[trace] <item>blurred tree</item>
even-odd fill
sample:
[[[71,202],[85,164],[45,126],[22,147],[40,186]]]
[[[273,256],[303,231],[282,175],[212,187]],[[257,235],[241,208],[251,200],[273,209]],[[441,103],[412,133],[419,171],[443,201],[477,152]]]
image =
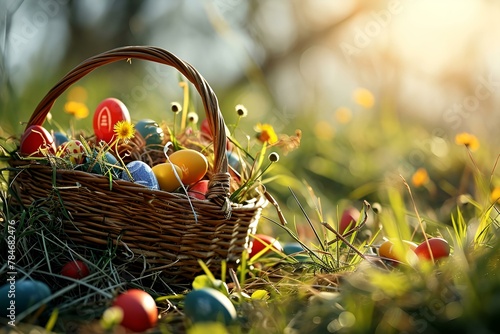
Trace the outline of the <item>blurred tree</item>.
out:
[[[84,1],[72,0],[68,2],[68,19],[69,35],[65,62],[73,66],[81,60],[104,51],[120,46],[140,44],[140,42],[131,30],[131,24],[134,18],[144,5],[145,1],[124,0],[100,1]],[[92,8],[93,6],[98,7],[98,9]]]

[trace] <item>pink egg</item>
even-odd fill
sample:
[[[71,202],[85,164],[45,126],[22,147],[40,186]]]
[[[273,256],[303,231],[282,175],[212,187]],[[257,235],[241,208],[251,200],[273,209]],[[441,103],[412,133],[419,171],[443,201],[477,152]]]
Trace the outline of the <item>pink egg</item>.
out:
[[[26,156],[44,156],[43,152],[44,150],[48,153],[55,154],[56,149],[54,140],[52,136],[46,129],[39,125],[32,125],[26,129],[21,138],[20,145],[20,151],[21,155]]]
[[[105,98],[97,107],[93,119],[93,128],[98,141],[104,141],[108,143],[112,142],[114,138],[114,125],[120,121],[126,121],[130,122],[131,118],[127,108],[123,102],[115,98]]]

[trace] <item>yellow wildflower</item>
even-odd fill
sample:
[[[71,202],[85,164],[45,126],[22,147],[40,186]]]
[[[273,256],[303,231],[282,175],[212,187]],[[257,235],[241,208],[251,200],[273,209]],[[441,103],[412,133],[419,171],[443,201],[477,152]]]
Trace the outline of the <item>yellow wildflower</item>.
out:
[[[429,181],[429,176],[426,169],[424,168],[420,168],[413,174],[412,179],[412,183],[416,188],[421,187],[428,183]]]
[[[479,141],[476,136],[466,132],[458,133],[455,137],[455,141],[457,145],[463,145],[470,149],[470,151],[476,151],[479,147],[480,146]]]
[[[267,143],[271,145],[277,142],[278,141],[278,137],[272,125],[268,124],[264,124],[258,123],[256,126],[256,131],[258,132],[257,137],[258,140],[264,143]]]
[[[135,129],[133,124],[127,121],[118,121],[114,126],[114,132],[116,135],[118,140],[122,140],[125,142],[134,137],[135,133]]]
[[[353,93],[353,98],[356,103],[361,106],[368,109],[374,106],[375,100],[374,96],[370,90],[363,88],[357,88]]]
[[[69,101],[65,103],[64,108],[66,113],[72,114],[75,118],[80,119],[86,118],[89,114],[89,111],[86,105],[83,103],[75,101]]]

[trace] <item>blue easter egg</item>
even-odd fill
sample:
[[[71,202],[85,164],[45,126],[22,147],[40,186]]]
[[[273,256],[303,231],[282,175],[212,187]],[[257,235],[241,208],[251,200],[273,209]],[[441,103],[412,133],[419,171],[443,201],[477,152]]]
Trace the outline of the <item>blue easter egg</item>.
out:
[[[164,139],[164,134],[163,130],[154,120],[150,119],[143,119],[136,123],[135,128],[141,135],[145,140],[147,145],[161,145]]]
[[[56,147],[58,147],[64,143],[68,141],[68,137],[62,133],[60,132],[55,132],[53,137],[56,145]]]
[[[283,252],[287,255],[291,256],[297,260],[301,262],[306,262],[311,260],[310,256],[306,253],[300,243],[296,242],[290,242],[292,243],[287,243],[283,245]]]
[[[234,306],[230,300],[220,291],[210,288],[203,288],[198,290],[194,290],[186,294],[184,311],[188,318],[190,318],[193,323],[220,322],[226,325],[229,325],[235,321],[237,317],[237,314]]]
[[[239,171],[240,171],[241,167],[241,163],[239,157],[236,153],[232,152],[227,152],[226,155],[227,155],[228,163],[234,170]]]
[[[88,170],[92,173],[103,175],[107,175],[111,174],[113,178],[119,178],[123,170],[120,168],[120,164],[113,154],[107,151],[104,155],[102,154],[98,155],[98,152],[94,150],[91,157],[86,157],[85,170]],[[92,167],[90,170],[90,166]]]
[[[123,171],[121,175],[121,179],[131,181],[130,176],[132,176],[133,182],[147,187],[154,190],[159,190],[159,184],[157,179],[151,167],[142,161],[133,161],[125,165],[129,172]]]
[[[48,286],[44,283],[40,281],[25,279],[27,280],[9,281],[0,288],[0,308],[2,311],[1,316],[12,314],[19,314],[51,295],[51,292]]]

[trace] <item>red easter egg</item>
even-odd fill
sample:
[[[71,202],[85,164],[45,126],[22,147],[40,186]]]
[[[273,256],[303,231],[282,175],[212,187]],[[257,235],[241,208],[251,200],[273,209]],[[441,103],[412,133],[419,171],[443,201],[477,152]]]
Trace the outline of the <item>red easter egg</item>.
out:
[[[276,251],[283,251],[283,248],[280,242],[274,238],[270,236],[262,234],[256,234],[255,237],[252,242],[252,246],[250,250],[249,249],[249,254],[251,257],[256,255],[270,245],[272,246],[270,247],[269,247],[265,253],[266,254],[273,252],[273,248]]]
[[[114,138],[114,125],[120,121],[126,121],[130,122],[131,120],[129,112],[127,108],[123,102],[115,98],[106,98],[96,108],[93,119],[93,128],[98,141],[104,141],[110,144]]]
[[[200,125],[200,133],[202,138],[206,140],[211,141],[213,140],[213,136],[212,131],[208,122],[208,119],[204,118],[206,119],[203,119]],[[226,150],[228,151],[232,151],[234,145],[232,143],[228,138],[226,141]],[[226,128],[226,136],[229,136],[229,132]]]
[[[76,279],[81,279],[89,275],[90,271],[88,267],[83,261],[79,260],[74,260],[76,261],[72,261],[65,264],[61,271],[61,275],[68,277],[70,277]]]
[[[144,291],[137,289],[130,289],[119,295],[114,301],[113,306],[121,308],[123,312],[123,319],[121,323],[122,326],[134,332],[143,332],[155,326],[158,320],[158,310],[155,301],[151,295]]]
[[[203,200],[206,199],[206,194],[208,190],[208,186],[209,180],[201,180],[189,187],[188,192],[189,196]]]
[[[445,239],[441,238],[431,238],[426,241],[422,242],[415,250],[415,252],[420,259],[429,260],[432,258],[435,260],[442,258],[448,257],[450,253],[450,247],[448,243]]]
[[[200,125],[200,130],[202,137],[208,140],[212,140],[212,132],[208,122],[208,119],[203,119],[203,120]]]
[[[48,153],[55,154],[56,150],[56,146],[54,140],[52,136],[46,129],[39,125],[32,125],[26,129],[21,138],[20,147],[20,151],[21,155],[26,156],[36,156],[38,157],[43,156],[42,150],[47,150]]]
[[[347,207],[343,212],[339,225],[339,230],[338,232],[343,235],[343,234],[348,232],[354,228],[360,216],[360,211],[357,209],[353,207]]]

